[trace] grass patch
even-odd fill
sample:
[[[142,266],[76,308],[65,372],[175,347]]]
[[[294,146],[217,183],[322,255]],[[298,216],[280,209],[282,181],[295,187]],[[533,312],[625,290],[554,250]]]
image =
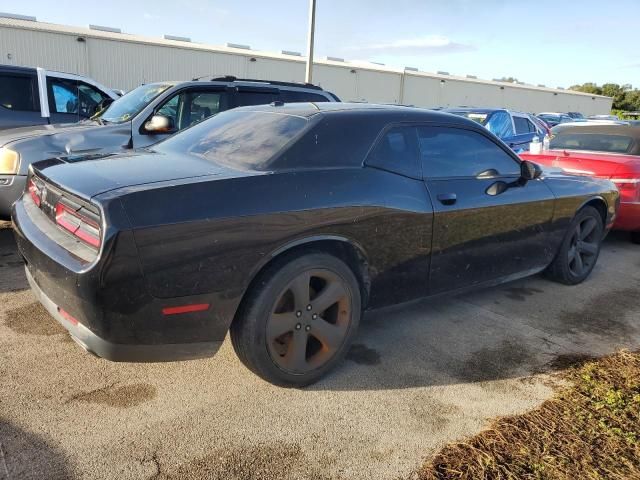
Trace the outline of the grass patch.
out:
[[[496,420],[489,429],[464,442],[448,445],[423,467],[419,476],[421,480],[452,479],[640,479],[640,354],[623,351],[614,355],[572,366],[558,374],[570,383],[538,408],[527,413]]]

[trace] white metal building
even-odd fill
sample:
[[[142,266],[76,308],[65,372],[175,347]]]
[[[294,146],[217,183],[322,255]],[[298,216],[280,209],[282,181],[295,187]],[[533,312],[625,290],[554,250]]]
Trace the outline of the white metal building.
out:
[[[28,17],[0,14],[0,64],[33,66],[85,75],[113,88],[128,90],[142,83],[166,80],[188,80],[195,77],[232,75],[237,77],[300,82],[304,80],[305,58],[296,52],[271,53],[255,51],[241,45],[213,46],[196,43],[181,37],[152,38],[122,33],[117,29],[95,26],[80,28],[40,22]],[[544,111],[579,111],[586,115],[607,114],[611,110],[612,98],[540,86],[483,80],[472,77],[461,77],[440,73],[428,73],[409,68],[394,68],[372,63],[357,63],[329,57],[315,62],[313,82],[338,95],[344,101],[362,101],[380,103],[398,103],[426,107],[470,106],[477,107],[501,107],[534,113]]]

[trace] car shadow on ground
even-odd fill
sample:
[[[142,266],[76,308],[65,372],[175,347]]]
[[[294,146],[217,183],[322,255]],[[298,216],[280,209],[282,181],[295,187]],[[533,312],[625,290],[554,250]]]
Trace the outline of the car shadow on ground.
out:
[[[9,222],[4,222],[0,221],[0,293],[23,290],[28,288],[28,284],[24,272],[24,264],[16,246],[12,230]]]
[[[638,349],[640,345],[640,248],[630,243],[625,234],[614,234],[604,244],[600,261],[589,280],[579,286],[566,286],[551,282],[541,275],[464,295],[423,300],[367,313],[361,324],[359,332],[343,366],[316,385],[308,388],[314,390],[373,390],[406,388],[476,382],[481,384],[515,378],[524,378],[537,373],[551,372],[591,357],[611,353],[621,348]],[[635,259],[638,265],[629,263],[629,259]]]
[[[15,479],[26,480],[33,480],[45,478],[52,480],[66,480],[74,477],[73,470],[63,453],[49,441],[38,435],[27,432],[10,422],[0,417],[0,480],[11,480]]]

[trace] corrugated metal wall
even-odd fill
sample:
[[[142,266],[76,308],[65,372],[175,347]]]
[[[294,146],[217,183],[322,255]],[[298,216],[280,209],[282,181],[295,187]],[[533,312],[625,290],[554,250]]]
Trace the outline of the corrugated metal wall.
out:
[[[301,82],[304,78],[304,59],[295,56],[273,55],[250,51],[232,51],[200,45],[162,40],[156,41],[125,34],[106,33],[42,23],[0,19],[0,63],[34,66],[86,75],[108,86],[128,90],[142,83],[166,80],[185,80],[206,75],[233,75],[239,77]],[[531,112],[552,111],[579,111],[587,115],[610,113],[611,99],[603,97],[577,94],[564,91],[400,70],[391,68],[330,61],[316,62],[314,73],[314,82],[335,93],[344,101],[362,101],[380,103],[400,103],[425,107],[473,106],[480,107],[502,107]]]

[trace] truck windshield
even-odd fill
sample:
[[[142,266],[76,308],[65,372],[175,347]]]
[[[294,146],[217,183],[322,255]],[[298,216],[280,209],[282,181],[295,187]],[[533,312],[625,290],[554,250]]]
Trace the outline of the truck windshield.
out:
[[[288,114],[237,110],[232,110],[218,114],[187,129],[154,146],[153,150],[165,153],[188,153],[199,156],[215,163],[241,170],[265,170],[269,168],[270,162],[290,141],[305,129],[309,123],[307,118]]]
[[[128,121],[134,117],[159,95],[169,88],[171,84],[150,84],[143,85],[133,90],[115,101],[99,116],[99,119],[111,123],[120,123]]]

